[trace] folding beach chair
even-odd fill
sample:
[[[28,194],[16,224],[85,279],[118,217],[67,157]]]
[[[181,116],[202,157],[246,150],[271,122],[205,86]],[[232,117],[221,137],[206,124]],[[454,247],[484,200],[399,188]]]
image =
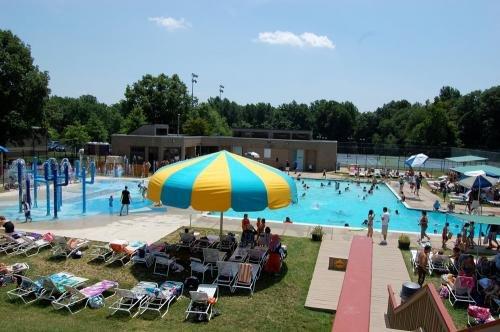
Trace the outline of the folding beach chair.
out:
[[[476,304],[475,300],[471,297],[471,290],[475,287],[474,283],[474,279],[471,277],[461,276],[457,276],[454,284],[447,283],[447,287],[449,291],[449,302],[453,307],[456,302],[460,302],[471,303]]]
[[[203,248],[203,264],[207,266],[210,271],[212,276],[213,276],[213,271],[217,269],[217,263],[218,261],[222,261],[226,258],[226,253],[218,250],[219,249],[207,248]]]
[[[127,312],[132,318],[138,315],[140,311],[139,310],[133,314],[132,311],[136,306],[139,307],[146,299],[147,289],[155,289],[159,286],[155,283],[151,282],[139,282],[135,287],[130,290],[124,289],[116,289],[116,295],[118,296],[118,300],[111,304],[109,308],[111,311],[111,315],[112,315],[119,311]]]
[[[71,238],[67,240],[63,237],[56,237],[57,241],[55,246],[52,252],[52,257],[63,257],[66,259],[73,256],[77,252],[83,249],[88,247],[90,241],[86,239]]]
[[[252,296],[253,294],[260,270],[260,265],[256,264],[243,263],[239,265],[238,277],[237,275],[236,281],[233,286],[233,292],[238,288],[249,289]]]
[[[155,288],[152,292],[148,290],[145,301],[141,302],[139,308],[139,314],[141,315],[148,311],[153,311],[157,312],[160,316],[162,318],[168,313],[169,307],[172,302],[182,295],[183,291],[184,284],[181,282],[170,281],[166,281],[157,288]],[[162,310],[166,307],[166,311],[162,314]]]
[[[21,278],[21,284],[14,289],[8,291],[7,294],[8,298],[12,300],[15,299],[21,299],[25,304],[29,304],[36,301],[38,299],[38,295],[43,289],[41,285],[41,278],[35,281],[25,276],[21,275],[13,275],[17,278]],[[31,297],[33,299],[28,299]]]
[[[230,291],[233,291],[233,284],[238,273],[239,263],[227,261],[218,261],[217,264],[217,274],[216,278],[213,283],[218,286],[225,287],[229,287]]]
[[[118,286],[118,283],[114,281],[104,280],[90,286],[86,287],[80,290],[74,287],[65,285],[64,287],[66,291],[63,295],[56,300],[52,302],[52,306],[57,310],[64,308],[68,309],[71,314],[77,313],[84,309],[88,304],[91,298],[97,297],[104,301],[105,297],[103,293],[110,292]],[[76,305],[85,301],[85,305],[80,309],[76,311],[73,311],[72,308]],[[107,297],[114,295],[114,291],[112,294]]]
[[[199,284],[197,291],[190,291],[190,296],[191,300],[186,311],[186,321],[191,314],[205,316],[209,322],[213,314],[213,307],[217,301],[218,293],[218,289],[217,285],[207,284]]]
[[[33,240],[27,238],[23,236],[19,236],[18,238],[8,237],[8,240],[5,242],[0,246],[0,253],[10,254],[14,254],[14,256],[17,252],[22,250],[28,246]]]
[[[195,244],[196,240],[194,234],[190,233],[181,233],[183,232],[179,233],[180,239],[180,240],[176,245],[178,251],[180,248],[184,248],[191,249],[191,247]]]

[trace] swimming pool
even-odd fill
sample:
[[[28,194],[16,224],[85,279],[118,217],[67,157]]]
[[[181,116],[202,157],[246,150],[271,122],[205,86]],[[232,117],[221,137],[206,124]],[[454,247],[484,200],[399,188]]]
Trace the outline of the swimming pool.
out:
[[[129,207],[129,213],[140,212],[165,211],[165,208],[152,208],[152,202],[146,199],[143,199],[138,187],[140,180],[118,179],[97,179],[94,184],[86,186],[87,195],[87,199],[86,203],[87,207],[85,216],[87,216],[119,214],[121,205],[120,201],[121,192],[126,185],[131,194],[132,201]],[[63,202],[61,210],[58,214],[59,219],[77,219],[83,216],[82,211],[81,184],[74,184],[68,187],[63,187]],[[12,220],[24,220],[24,214],[18,212],[18,205],[17,201],[11,201],[0,206],[0,215],[3,215]],[[38,201],[38,208],[32,207],[31,213],[33,221],[52,220],[53,216],[46,216],[46,203],[44,194],[39,194]],[[51,187],[51,214],[53,214],[53,193]],[[113,195],[113,206],[109,207],[109,197]],[[42,189],[46,185],[42,184]]]
[[[417,225],[421,216],[421,211],[406,208],[396,197],[385,184],[379,184],[372,195],[363,191],[363,187],[369,190],[370,184],[362,183],[358,186],[352,181],[336,181],[340,187],[341,195],[335,188],[335,182],[331,181],[331,186],[326,186],[327,181],[313,180],[304,180],[310,189],[306,190],[297,181],[298,203],[282,209],[272,210],[267,209],[260,212],[249,212],[249,218],[263,217],[269,220],[282,222],[288,215],[294,223],[329,226],[338,226],[343,227],[346,223],[351,227],[362,227],[362,222],[366,219],[369,210],[373,209],[375,213],[375,229],[381,229],[380,219],[383,207],[388,207],[391,217],[389,227],[389,231],[419,232],[421,228]],[[440,234],[446,221],[450,222],[450,229],[456,234],[456,229],[462,226],[462,221],[445,213],[435,212],[428,212],[429,226],[428,231],[429,235],[435,231]],[[232,210],[225,212],[225,216],[242,218],[243,213]],[[325,186],[321,187],[322,181]]]

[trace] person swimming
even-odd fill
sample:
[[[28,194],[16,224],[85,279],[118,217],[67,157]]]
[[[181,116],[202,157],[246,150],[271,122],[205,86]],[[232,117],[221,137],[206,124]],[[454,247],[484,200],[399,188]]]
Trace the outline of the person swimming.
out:
[[[306,196],[306,192],[304,192],[303,194],[302,192],[302,197],[305,197]]]
[[[366,187],[363,187],[363,192],[366,192],[367,191]]]
[[[399,212],[396,208],[395,213],[397,215],[399,215]]]
[[[328,181],[327,185],[330,186],[331,186],[331,181]]]
[[[338,192],[338,195],[342,195],[340,194],[342,193],[340,189]]]

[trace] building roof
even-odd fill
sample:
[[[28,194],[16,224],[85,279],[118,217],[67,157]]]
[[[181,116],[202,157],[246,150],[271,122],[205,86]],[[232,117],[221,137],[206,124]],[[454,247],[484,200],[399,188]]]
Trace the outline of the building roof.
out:
[[[455,172],[463,174],[463,173],[475,171],[483,171],[485,172],[487,176],[498,178],[500,177],[500,168],[489,165],[467,165],[469,166],[464,166],[451,168],[451,170],[455,171]]]
[[[447,161],[455,162],[460,163],[475,162],[482,161],[486,161],[489,159],[477,156],[469,155],[465,155],[467,156],[463,156],[446,158]]]

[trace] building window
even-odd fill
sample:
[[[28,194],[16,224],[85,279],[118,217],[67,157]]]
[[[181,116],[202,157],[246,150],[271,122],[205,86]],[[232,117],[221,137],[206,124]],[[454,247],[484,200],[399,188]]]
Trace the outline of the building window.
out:
[[[159,151],[158,147],[149,147],[148,150],[148,160],[151,162],[160,160],[159,159]]]
[[[240,155],[242,155],[242,147],[240,146],[233,146],[233,153]]]
[[[131,146],[130,149],[130,160],[135,163],[140,163],[144,162],[145,158],[145,148],[143,145],[142,147],[136,146]]]
[[[264,158],[267,159],[271,158],[271,149],[269,148],[265,148],[264,151]]]

